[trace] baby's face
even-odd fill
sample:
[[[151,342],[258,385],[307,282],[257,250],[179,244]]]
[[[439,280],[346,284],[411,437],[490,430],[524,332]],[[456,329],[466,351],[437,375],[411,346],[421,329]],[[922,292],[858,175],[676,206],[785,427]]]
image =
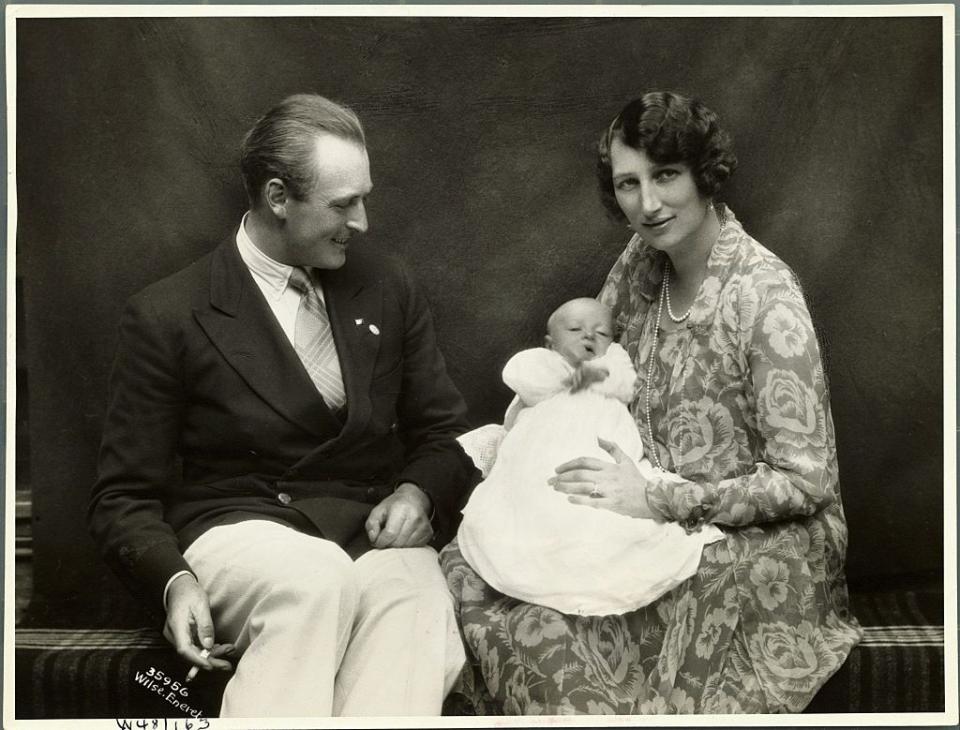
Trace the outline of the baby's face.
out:
[[[613,329],[611,313],[608,308],[598,302],[590,300],[575,300],[562,306],[553,319],[546,340],[548,347],[562,355],[570,364],[576,366],[583,362],[604,355],[612,341]]]

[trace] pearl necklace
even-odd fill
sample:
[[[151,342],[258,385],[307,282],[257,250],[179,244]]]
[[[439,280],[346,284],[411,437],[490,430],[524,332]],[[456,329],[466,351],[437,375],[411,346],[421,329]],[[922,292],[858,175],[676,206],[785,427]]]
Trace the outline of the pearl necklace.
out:
[[[666,300],[668,314],[672,321],[679,324],[686,320],[692,312],[693,302],[686,313],[679,317],[674,315],[670,306],[669,282],[670,272],[670,262],[668,258],[665,264],[663,281],[658,302],[657,317],[653,327],[653,342],[648,360],[647,377],[644,406],[653,460],[659,470],[664,471],[654,439],[650,407],[650,393],[655,359],[659,356],[657,355],[658,338],[664,302]],[[726,223],[726,218],[718,213],[718,217],[720,224],[720,230],[717,237],[718,242],[724,231]],[[712,203],[708,210],[713,210]]]
[[[645,394],[645,413],[652,454],[655,465],[660,471],[665,471],[660,460],[658,449],[655,442],[653,432],[650,405],[650,393],[654,366],[654,362],[657,357],[658,336],[666,290],[666,286],[662,285],[657,310],[657,318],[653,326],[653,340],[648,360],[647,375]]]
[[[669,284],[671,267],[669,257],[665,265],[663,284],[661,294],[665,292],[667,311],[670,318],[673,322],[678,324],[684,322],[691,314],[696,298],[696,296],[686,312],[682,316],[678,316],[673,313],[671,304]],[[721,216],[718,212],[717,216],[720,224],[720,229],[717,236],[718,242],[724,231],[726,223],[725,216]],[[713,207],[711,203],[708,210],[712,211]]]
[[[687,311],[682,316],[678,316],[673,313],[671,305],[669,284],[670,276],[670,263],[668,259],[665,265],[663,284],[661,290],[661,294],[665,293],[666,301],[666,306],[668,315],[673,322],[678,324],[684,322],[690,316],[695,300],[691,304]]]

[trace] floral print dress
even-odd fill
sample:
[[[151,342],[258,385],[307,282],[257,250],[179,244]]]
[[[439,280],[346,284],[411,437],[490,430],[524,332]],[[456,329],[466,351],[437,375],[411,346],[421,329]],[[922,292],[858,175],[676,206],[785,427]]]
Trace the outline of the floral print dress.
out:
[[[662,517],[696,531],[704,522],[720,526],[727,538],[705,548],[697,574],[654,603],[625,616],[573,617],[501,595],[484,583],[461,558],[455,541],[441,552],[441,562],[455,600],[470,660],[451,702],[460,711],[487,714],[618,714],[800,712],[842,663],[862,634],[849,609],[843,563],[848,539],[838,485],[835,441],[827,388],[815,333],[796,277],[782,261],[747,235],[728,209],[725,225],[709,256],[706,274],[688,319],[676,331],[658,331],[657,351],[652,353],[657,304],[666,256],[634,237],[612,269],[598,298],[613,308],[621,341],[640,375],[633,411],[647,451],[655,447],[664,468],[683,477],[684,483],[662,482],[648,491],[649,506]],[[644,409],[648,387],[653,434],[651,439]],[[651,382],[647,382],[649,358],[654,357]]]

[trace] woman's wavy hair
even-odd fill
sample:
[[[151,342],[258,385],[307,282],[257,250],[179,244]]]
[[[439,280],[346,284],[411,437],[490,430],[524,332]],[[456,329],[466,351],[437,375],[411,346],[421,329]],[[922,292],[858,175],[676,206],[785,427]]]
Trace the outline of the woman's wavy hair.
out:
[[[620,222],[627,219],[617,203],[612,178],[610,150],[614,138],[632,148],[645,151],[651,160],[657,164],[684,163],[690,167],[698,190],[704,197],[713,198],[735,170],[737,163],[732,147],[730,135],[720,128],[716,114],[700,101],[674,92],[650,92],[626,105],[601,136],[598,146],[596,173],[602,203],[612,217]]]

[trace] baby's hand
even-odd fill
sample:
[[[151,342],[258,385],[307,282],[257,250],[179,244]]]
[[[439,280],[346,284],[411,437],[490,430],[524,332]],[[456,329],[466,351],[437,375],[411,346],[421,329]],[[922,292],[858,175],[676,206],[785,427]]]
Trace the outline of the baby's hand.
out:
[[[581,363],[574,371],[570,378],[571,393],[575,393],[585,389],[593,383],[605,380],[609,375],[609,370],[605,367],[601,365],[595,365],[589,360]]]

